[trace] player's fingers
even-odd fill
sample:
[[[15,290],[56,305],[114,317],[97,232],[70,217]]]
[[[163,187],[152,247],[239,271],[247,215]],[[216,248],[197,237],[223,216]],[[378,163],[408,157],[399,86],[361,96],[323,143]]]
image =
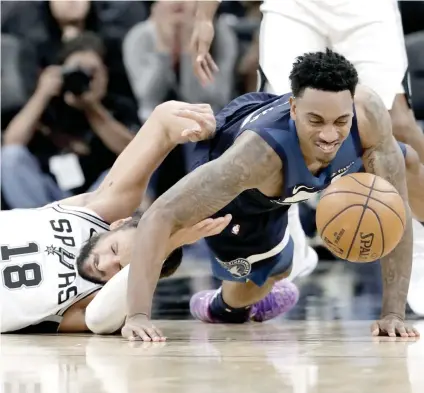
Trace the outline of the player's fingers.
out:
[[[195,225],[194,225],[193,229],[200,230],[204,228],[214,222],[214,219],[210,218],[208,218],[200,222]]]
[[[408,337],[408,334],[403,324],[402,323],[398,323],[400,324],[397,324],[396,329],[397,333],[402,337]]]
[[[166,341],[166,338],[163,333],[159,328],[155,327],[154,328],[155,330],[158,337],[159,337],[159,341]]]
[[[383,330],[387,333],[389,337],[396,337],[396,333],[395,326],[394,324],[387,324],[389,325],[385,326]]]
[[[157,342],[160,341],[159,335],[157,333],[155,328],[153,327],[149,327],[151,328],[146,328],[145,330],[148,335],[153,342]]]
[[[229,223],[231,220],[231,215],[226,215],[226,216],[215,219],[213,223],[209,224],[205,229],[207,232],[207,236],[212,236],[221,233]]]
[[[196,112],[213,115],[213,111],[210,105],[208,104],[187,104],[179,108],[182,110],[187,109]]]
[[[191,142],[197,142],[202,140],[206,138],[206,135],[200,130],[194,129],[190,129],[188,130],[184,130],[181,135],[187,140]]]
[[[420,335],[420,333],[415,328],[411,328],[407,327],[407,332],[409,337],[419,337]]]
[[[135,340],[141,340],[147,342],[148,342],[152,341],[149,335],[147,334],[146,329],[147,328],[135,326],[132,329],[134,333]]]
[[[371,332],[372,336],[378,336],[380,332],[380,330],[379,326],[377,322],[374,322],[371,326]]]
[[[213,221],[206,226],[205,225],[203,233],[204,232],[208,235],[213,232],[218,228],[222,226],[225,221],[224,217],[220,217],[213,220]]]
[[[176,116],[192,120],[196,122],[201,126],[207,124],[209,118],[204,114],[188,109],[180,109],[175,112]],[[196,129],[196,127],[192,127],[194,128],[187,129],[189,130]]]
[[[197,114],[197,113],[186,110],[179,112],[178,116],[187,118],[192,120],[198,123],[198,125],[188,129],[184,129],[181,134],[182,137],[191,141],[198,141],[206,139],[211,135],[214,130],[214,128],[209,121],[207,117],[201,114]]]

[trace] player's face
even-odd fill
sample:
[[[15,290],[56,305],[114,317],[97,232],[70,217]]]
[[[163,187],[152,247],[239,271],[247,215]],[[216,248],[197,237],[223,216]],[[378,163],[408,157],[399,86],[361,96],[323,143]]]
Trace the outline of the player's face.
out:
[[[101,281],[105,282],[109,280],[124,267],[129,264],[132,254],[134,240],[136,233],[136,228],[126,228],[121,230],[113,231],[102,236],[92,250],[85,264],[84,270],[90,277],[94,277]]]
[[[311,160],[327,164],[334,159],[340,146],[349,134],[352,122],[353,114],[353,100],[349,91],[333,92],[329,92],[307,88],[304,92],[302,96],[295,99],[291,98],[291,117],[295,122],[301,147],[305,156]]]

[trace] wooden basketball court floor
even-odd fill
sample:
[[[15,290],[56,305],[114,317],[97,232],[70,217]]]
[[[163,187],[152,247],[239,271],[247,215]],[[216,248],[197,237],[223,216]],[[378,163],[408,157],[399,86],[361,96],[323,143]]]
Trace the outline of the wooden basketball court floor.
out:
[[[373,338],[369,335],[369,322],[334,321],[330,322],[304,321],[278,321],[261,324],[252,323],[243,325],[210,325],[195,321],[160,321],[156,324],[163,328],[170,340],[165,343],[130,343],[117,336],[71,335],[1,335],[0,389],[2,393],[227,393],[402,393],[424,393],[424,340],[407,339]],[[424,322],[414,322],[415,326],[424,334]]]

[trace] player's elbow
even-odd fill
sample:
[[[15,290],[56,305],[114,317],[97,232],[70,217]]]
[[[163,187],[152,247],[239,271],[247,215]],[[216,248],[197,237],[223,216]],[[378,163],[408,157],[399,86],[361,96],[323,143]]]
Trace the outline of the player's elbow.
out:
[[[87,308],[85,314],[85,323],[88,329],[92,332],[96,334],[113,334],[122,327],[125,321],[125,315],[109,315],[101,310],[98,309],[95,304],[91,305],[91,303]]]

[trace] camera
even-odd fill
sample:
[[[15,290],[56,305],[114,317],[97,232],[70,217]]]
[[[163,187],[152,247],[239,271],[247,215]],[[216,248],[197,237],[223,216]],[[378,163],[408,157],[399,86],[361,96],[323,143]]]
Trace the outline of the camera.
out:
[[[84,69],[77,67],[65,67],[62,69],[63,85],[63,92],[70,92],[76,96],[79,96],[88,91],[90,87],[90,83],[93,77],[92,73]]]

